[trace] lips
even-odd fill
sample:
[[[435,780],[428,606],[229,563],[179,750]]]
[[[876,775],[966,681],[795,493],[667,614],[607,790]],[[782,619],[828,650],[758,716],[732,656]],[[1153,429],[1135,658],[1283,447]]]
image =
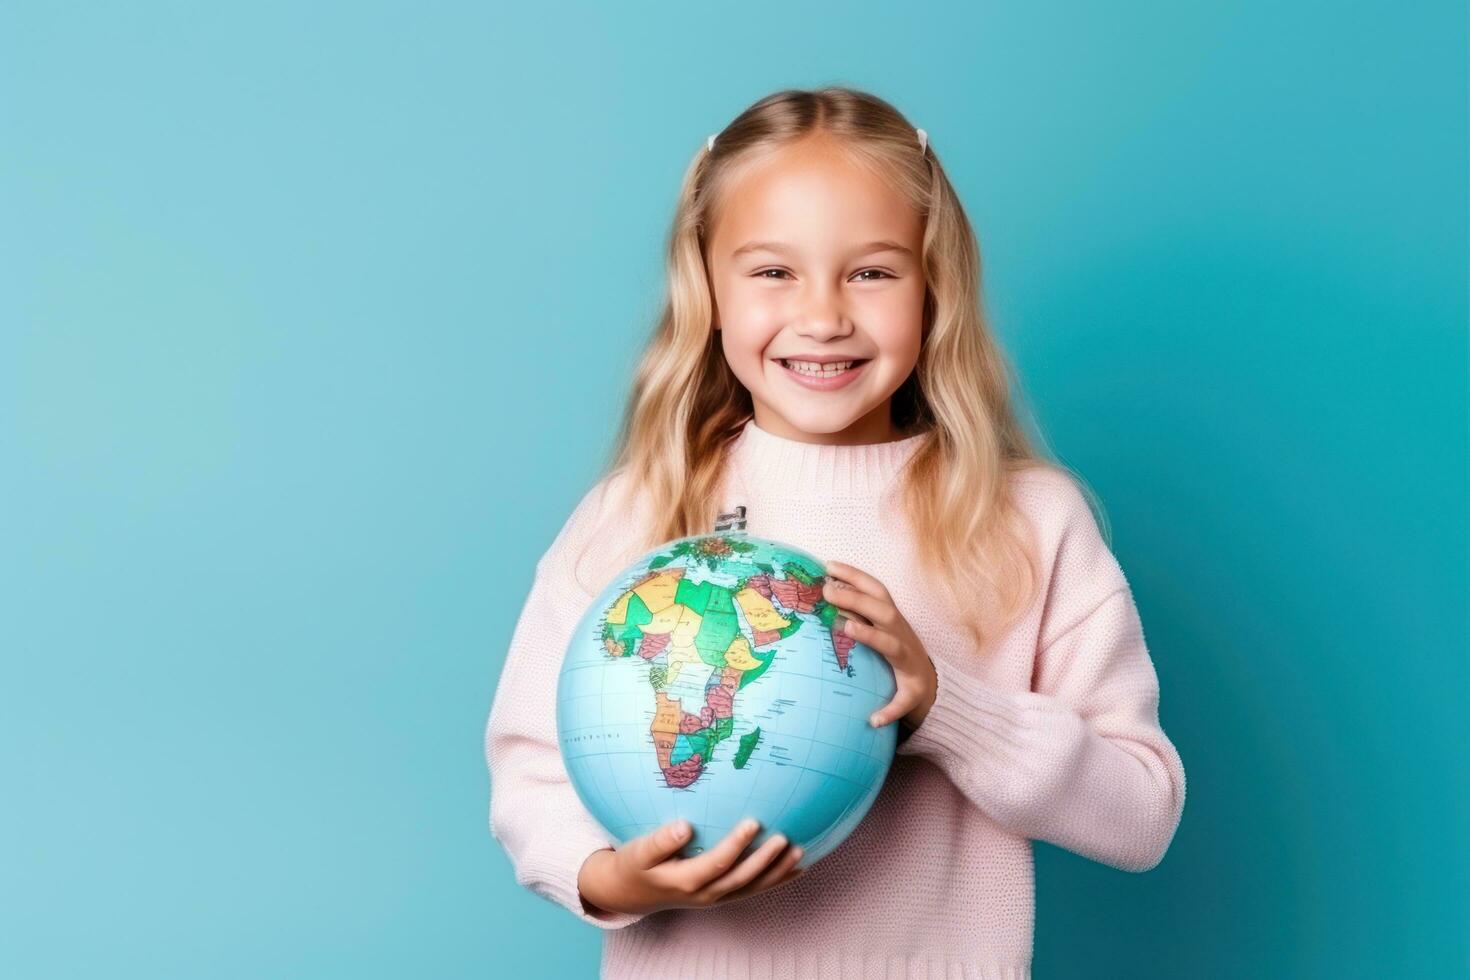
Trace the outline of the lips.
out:
[[[863,372],[870,359],[856,359],[845,361],[834,361],[821,365],[797,360],[775,359],[784,374],[807,389],[827,391],[841,388],[852,382]],[[841,370],[835,369],[843,365],[847,366]],[[792,367],[794,363],[800,367]]]
[[[804,359],[779,359],[783,366],[789,369],[814,376],[827,376],[834,375],[849,368],[865,359],[854,358],[843,360],[819,361]]]
[[[793,361],[803,361],[822,364],[844,361],[859,361],[871,359],[860,355],[827,353],[813,353],[809,354],[783,355],[772,358],[776,360]]]

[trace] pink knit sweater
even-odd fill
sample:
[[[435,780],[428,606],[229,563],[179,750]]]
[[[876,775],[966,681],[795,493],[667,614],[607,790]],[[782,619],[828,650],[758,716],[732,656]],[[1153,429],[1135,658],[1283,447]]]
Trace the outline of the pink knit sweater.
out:
[[[674,909],[648,914],[589,914],[576,890],[579,868],[592,851],[617,844],[579,804],[558,752],[552,710],[560,661],[579,615],[619,570],[643,551],[629,535],[637,520],[637,491],[620,478],[606,478],[585,495],[536,567],[534,583],[517,624],[487,724],[486,750],[491,776],[490,828],[511,859],[517,882],[604,931],[601,976],[652,978],[748,977],[1030,977],[1034,921],[1033,838],[1120,869],[1142,873],[1159,863],[1174,836],[1186,795],[1181,757],[1158,724],[1159,687],[1129,586],[1076,484],[1058,469],[1037,469],[1012,478],[1016,498],[1036,529],[1044,580],[1031,609],[1011,632],[981,656],[940,591],[928,587],[897,494],[896,477],[922,437],[848,448],[801,443],[768,433],[750,421],[731,448],[721,500],[747,505],[747,530],[868,571],[885,584],[935,662],[939,693],[923,724],[902,742],[877,801],[851,836],[798,879],[749,898],[704,909]],[[633,490],[630,503],[613,503],[624,490]]]

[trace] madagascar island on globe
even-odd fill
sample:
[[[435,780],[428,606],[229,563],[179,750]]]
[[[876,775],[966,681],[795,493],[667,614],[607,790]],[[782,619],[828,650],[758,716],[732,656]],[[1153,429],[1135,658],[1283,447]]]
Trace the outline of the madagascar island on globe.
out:
[[[688,819],[695,832],[678,856],[692,856],[715,844],[748,816],[761,821],[752,848],[778,832],[804,849],[800,867],[826,856],[852,832],[873,804],[892,762],[897,738],[896,722],[873,729],[867,719],[894,697],[897,684],[884,657],[832,626],[840,610],[822,598],[825,566],[804,550],[744,533],[743,507],[729,530],[678,539],[653,550],[617,576],[584,613],[569,643],[558,681],[556,717],[559,744],[570,780],[589,814],[622,843],[678,818]]]

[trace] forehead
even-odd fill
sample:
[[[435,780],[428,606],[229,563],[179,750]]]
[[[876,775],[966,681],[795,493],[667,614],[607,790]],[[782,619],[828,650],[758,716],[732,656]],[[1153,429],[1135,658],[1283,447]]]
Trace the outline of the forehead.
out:
[[[750,240],[785,241],[798,248],[836,247],[882,239],[895,239],[917,250],[922,237],[922,219],[900,192],[873,170],[825,144],[812,142],[780,148],[748,163],[724,188],[716,215],[711,245],[716,252],[726,255]]]

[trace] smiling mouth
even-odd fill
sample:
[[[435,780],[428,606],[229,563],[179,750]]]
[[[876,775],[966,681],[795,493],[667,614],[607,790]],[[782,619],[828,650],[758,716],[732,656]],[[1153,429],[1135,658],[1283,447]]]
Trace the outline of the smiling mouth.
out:
[[[844,389],[853,384],[863,373],[871,359],[858,359],[826,363],[776,358],[775,362],[781,366],[783,375],[802,388],[816,392],[828,392]]]
[[[845,361],[827,363],[782,359],[777,358],[778,362],[787,369],[804,376],[816,378],[836,378],[852,368],[866,363],[868,359],[857,359]]]

